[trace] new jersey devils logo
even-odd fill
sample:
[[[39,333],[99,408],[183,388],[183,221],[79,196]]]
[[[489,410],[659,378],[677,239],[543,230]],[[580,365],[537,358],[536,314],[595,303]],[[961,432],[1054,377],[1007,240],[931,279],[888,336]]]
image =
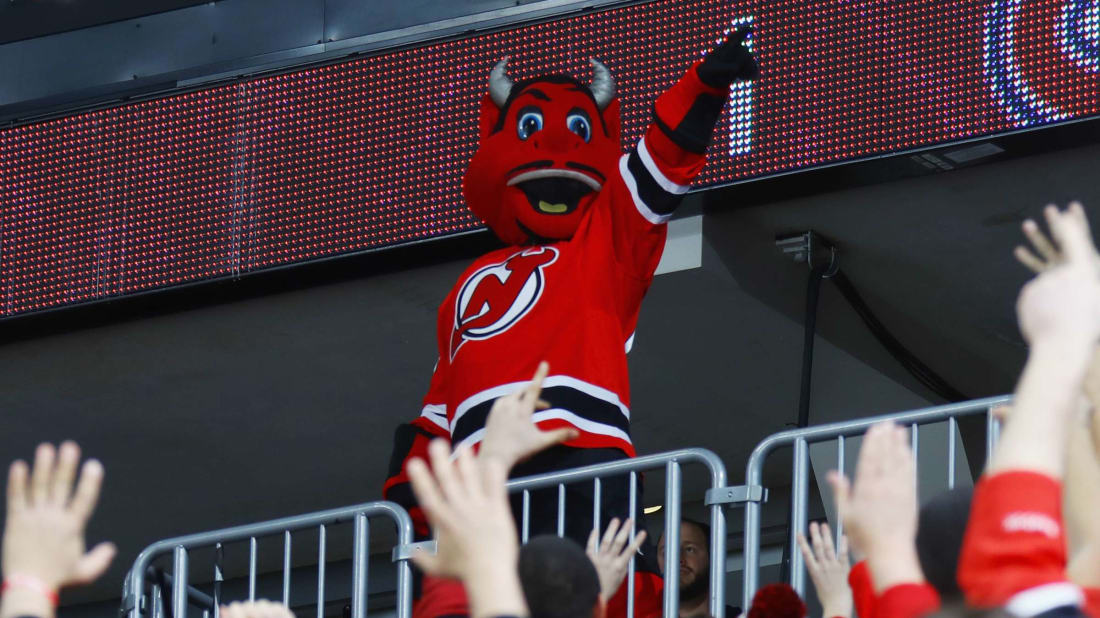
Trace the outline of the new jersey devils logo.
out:
[[[466,341],[488,339],[507,330],[532,309],[539,299],[545,286],[543,268],[557,260],[558,252],[556,248],[543,246],[530,248],[514,254],[503,262],[485,266],[473,273],[461,287],[456,300],[454,326],[450,343],[450,356],[452,361],[458,350]]]

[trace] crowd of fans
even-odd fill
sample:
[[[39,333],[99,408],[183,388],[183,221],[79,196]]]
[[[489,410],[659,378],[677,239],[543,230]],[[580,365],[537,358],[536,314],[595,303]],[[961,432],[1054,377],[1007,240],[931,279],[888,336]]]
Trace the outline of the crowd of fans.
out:
[[[906,429],[887,423],[875,425],[865,434],[852,480],[834,472],[829,479],[845,534],[835,540],[829,525],[813,523],[798,543],[826,618],[905,618],[937,615],[1100,616],[1100,260],[1082,206],[1075,203],[1065,210],[1046,208],[1049,238],[1030,220],[1023,227],[1032,248],[1017,247],[1016,257],[1037,274],[1020,293],[1016,312],[1030,351],[1010,408],[997,411],[1005,424],[999,442],[974,490],[953,490],[918,504],[915,462]],[[548,369],[544,363],[527,387],[495,401],[479,454],[438,441],[428,447],[428,461],[416,459],[407,466],[413,490],[435,534],[436,552],[414,552],[412,560],[425,573],[462,582],[473,617],[599,618],[626,576],[629,562],[646,539],[630,520],[614,520],[600,535],[594,530],[585,548],[557,536],[538,536],[521,547],[505,483],[512,466],[533,454],[570,438],[570,430],[541,431],[530,422]],[[104,472],[97,460],[81,463],[78,445],[39,445],[32,466],[18,460],[10,466],[2,557],[3,582],[0,618],[53,618],[60,588],[90,583],[103,574],[117,551],[109,542],[86,549],[83,531],[98,499]],[[708,616],[710,560],[706,525],[685,520],[680,528],[680,617]],[[751,618],[806,616],[806,604],[783,584],[763,587],[745,613]],[[291,612],[280,603],[234,603],[220,609],[224,618],[289,618]]]

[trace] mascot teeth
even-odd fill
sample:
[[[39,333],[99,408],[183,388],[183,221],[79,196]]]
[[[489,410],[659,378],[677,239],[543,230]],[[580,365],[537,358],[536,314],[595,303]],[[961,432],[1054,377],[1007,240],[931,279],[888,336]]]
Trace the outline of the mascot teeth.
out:
[[[552,214],[562,214],[569,211],[569,207],[565,203],[550,204],[544,200],[540,200],[537,206],[540,211]]]

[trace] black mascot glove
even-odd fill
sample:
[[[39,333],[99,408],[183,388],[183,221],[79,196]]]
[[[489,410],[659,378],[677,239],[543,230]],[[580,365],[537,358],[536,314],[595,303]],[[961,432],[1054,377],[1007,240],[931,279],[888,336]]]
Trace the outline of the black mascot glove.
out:
[[[753,29],[749,26],[743,26],[735,31],[722,43],[705,56],[697,69],[698,76],[705,85],[717,89],[727,89],[735,80],[751,80],[758,76],[759,72],[758,64],[750,52],[743,44],[744,40]]]

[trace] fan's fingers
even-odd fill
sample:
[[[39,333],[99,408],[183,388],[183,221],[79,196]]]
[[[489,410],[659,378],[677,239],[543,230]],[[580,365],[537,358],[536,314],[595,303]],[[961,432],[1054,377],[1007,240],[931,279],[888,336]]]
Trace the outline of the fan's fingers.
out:
[[[24,509],[28,506],[27,495],[27,484],[29,472],[27,463],[22,460],[16,460],[9,466],[9,474],[7,490],[7,507],[9,515],[15,511]]]
[[[95,581],[106,572],[111,562],[117,553],[117,549],[113,543],[105,542],[99,544],[81,558],[72,570],[71,583],[76,584],[89,584]]]
[[[601,540],[600,548],[601,552],[606,553],[609,549],[614,538],[619,529],[620,523],[619,518],[612,518],[608,523]]]
[[[57,465],[51,483],[49,499],[53,504],[66,505],[73,491],[73,487],[80,458],[80,448],[74,441],[65,441],[59,448],[57,459]]]
[[[429,574],[437,574],[440,570],[440,561],[438,555],[422,550],[417,550],[412,553],[410,557],[414,564],[423,572]]]
[[[550,402],[542,399],[538,399],[535,404],[535,409],[541,410],[545,410],[550,408],[551,406]]]
[[[1022,224],[1021,228],[1024,234],[1044,264],[1044,270],[1055,264],[1061,260],[1061,255],[1059,250],[1042,230],[1034,220],[1028,219]],[[1047,221],[1050,222],[1049,214]]]
[[[541,361],[538,366],[536,371],[532,379],[523,389],[523,395],[524,399],[533,402],[537,401],[545,379],[548,374],[549,368],[549,364],[545,361]]]
[[[55,456],[55,448],[50,444],[44,443],[37,446],[34,463],[31,473],[30,492],[31,503],[35,505],[44,504],[48,498],[49,494],[50,481],[53,475]]]
[[[819,562],[824,562],[828,560],[828,555],[824,547],[823,535],[820,526],[816,522],[811,524],[810,529],[810,533],[811,545],[814,551],[816,557]]]
[[[598,542],[599,538],[597,529],[593,528],[589,535],[586,547],[587,552],[590,557],[594,557],[598,552]]]
[[[1048,264],[1034,255],[1025,247],[1021,245],[1014,248],[1013,254],[1017,261],[1036,274],[1040,274],[1048,268]]]
[[[613,554],[618,555],[622,552],[624,547],[628,541],[633,527],[633,523],[632,519],[628,518],[623,523],[617,534],[615,536],[611,545],[611,550]]]
[[[577,438],[580,434],[576,429],[570,428],[559,429],[540,432],[541,441],[540,444],[542,445],[540,449],[545,448]]]
[[[846,568],[850,568],[850,561],[848,540],[846,535],[841,534],[838,541],[837,553],[839,562]]]
[[[86,521],[91,517],[98,501],[104,477],[104,470],[102,464],[97,460],[91,459],[84,462],[77,485],[69,506],[70,510],[82,521]]]
[[[407,474],[414,494],[420,507],[431,525],[437,527],[447,519],[447,512],[445,498],[439,487],[436,479],[423,459],[413,457],[406,466]]]
[[[814,552],[811,548],[809,543],[803,534],[799,533],[797,536],[797,541],[805,563],[808,570],[817,570],[817,561]]]
[[[640,549],[644,543],[647,536],[647,531],[644,529],[636,532],[634,541],[629,546],[625,552],[624,550],[624,555],[631,556],[635,555]]]
[[[828,523],[822,523],[820,529],[825,558],[830,561],[836,561],[837,556],[831,529]]]
[[[449,505],[453,505],[455,501],[462,501],[461,481],[455,463],[451,458],[451,448],[447,441],[441,439],[437,439],[428,444],[428,452],[432,474],[435,478],[436,483],[443,498]]]

